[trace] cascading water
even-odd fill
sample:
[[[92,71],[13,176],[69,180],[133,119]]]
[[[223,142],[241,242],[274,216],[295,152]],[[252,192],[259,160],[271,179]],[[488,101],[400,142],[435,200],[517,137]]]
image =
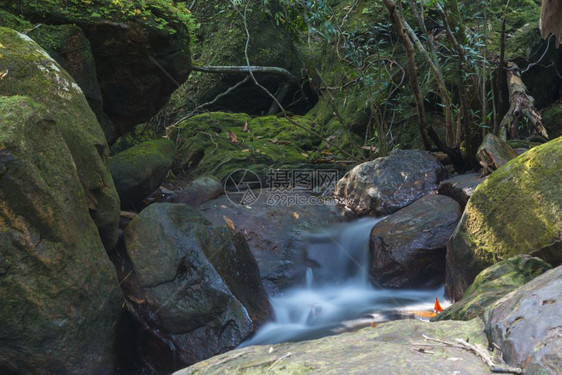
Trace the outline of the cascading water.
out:
[[[351,223],[339,224],[305,236],[306,252],[309,263],[315,266],[306,269],[305,286],[287,291],[282,295],[271,298],[275,316],[275,321],[268,323],[258,330],[255,336],[241,345],[243,346],[305,340],[317,338],[347,330],[351,327],[366,325],[375,322],[400,318],[408,311],[417,310],[432,310],[435,296],[443,300],[444,288],[429,290],[399,290],[376,287],[369,282],[369,238],[372,227],[382,219],[364,218]]]

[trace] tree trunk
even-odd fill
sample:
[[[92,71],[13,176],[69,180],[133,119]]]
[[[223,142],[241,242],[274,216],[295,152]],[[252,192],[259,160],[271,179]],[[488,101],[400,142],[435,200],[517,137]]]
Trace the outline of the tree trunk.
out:
[[[426,127],[425,111],[420,87],[417,75],[417,67],[415,63],[415,52],[411,41],[406,33],[406,29],[404,23],[404,18],[397,7],[395,2],[391,0],[382,0],[387,9],[395,29],[403,43],[406,51],[408,63],[408,74],[411,87],[415,97],[419,124],[418,123],[425,150],[430,150],[431,144],[428,138]]]

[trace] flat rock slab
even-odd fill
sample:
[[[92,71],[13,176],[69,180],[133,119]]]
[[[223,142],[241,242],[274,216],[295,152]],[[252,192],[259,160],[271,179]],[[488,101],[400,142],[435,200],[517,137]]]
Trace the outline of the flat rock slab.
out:
[[[414,320],[405,320],[380,324],[376,326],[315,340],[292,343],[285,343],[272,346],[253,346],[229,352],[215,357],[174,373],[174,375],[207,374],[302,374],[310,373],[319,374],[472,374],[492,374],[479,357],[463,349],[449,347],[424,340],[422,334],[448,341],[453,341],[457,338],[469,338],[471,343],[485,345],[487,341],[483,331],[484,326],[479,319],[466,322],[444,322],[430,323]]]
[[[439,194],[451,197],[464,207],[467,203],[472,194],[481,182],[485,181],[486,177],[482,177],[477,173],[465,173],[440,182],[438,189]]]

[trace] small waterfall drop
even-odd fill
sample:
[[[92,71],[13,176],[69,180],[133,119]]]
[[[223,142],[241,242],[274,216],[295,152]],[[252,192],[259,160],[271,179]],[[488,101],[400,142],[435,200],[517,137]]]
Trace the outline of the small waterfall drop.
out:
[[[432,310],[435,296],[443,300],[444,288],[429,290],[402,290],[374,287],[369,280],[369,242],[371,229],[381,218],[363,218],[351,223],[341,223],[304,236],[307,263],[311,265],[306,270],[305,285],[285,292],[281,295],[271,298],[275,316],[275,320],[262,326],[253,337],[239,346],[244,346],[306,340],[337,333],[358,326],[368,325],[372,322],[397,319],[403,316],[406,311],[417,310]]]

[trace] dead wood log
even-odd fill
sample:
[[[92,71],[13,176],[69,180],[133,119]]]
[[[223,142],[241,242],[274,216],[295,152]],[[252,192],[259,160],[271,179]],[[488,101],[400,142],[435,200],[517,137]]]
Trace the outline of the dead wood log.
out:
[[[520,76],[520,71],[518,67],[515,63],[509,63],[506,71],[506,75],[509,93],[510,108],[502,120],[500,128],[505,130],[511,139],[519,137],[519,124],[522,118],[527,118],[531,123],[539,134],[548,139],[548,135],[546,130],[542,123],[542,119],[540,114],[534,106],[534,100],[531,96],[527,94],[527,89]]]

